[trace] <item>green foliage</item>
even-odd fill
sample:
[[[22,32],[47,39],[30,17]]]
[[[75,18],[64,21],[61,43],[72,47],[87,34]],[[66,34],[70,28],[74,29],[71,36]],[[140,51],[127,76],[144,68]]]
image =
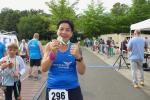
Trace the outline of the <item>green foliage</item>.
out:
[[[127,14],[129,10],[129,6],[125,4],[122,4],[118,2],[119,3],[116,3],[114,4],[112,10],[111,8],[111,13],[116,16],[120,16],[125,15]]]
[[[19,11],[14,11],[11,9],[6,8],[2,9],[2,10],[0,14],[0,24],[1,22],[0,26],[0,30],[12,31],[16,31],[17,30],[16,23],[20,22],[19,21],[20,15],[19,16]]]
[[[110,30],[106,30],[110,27],[108,23],[112,21],[109,20],[111,20],[108,16],[108,15],[103,13],[104,9],[102,5],[102,3],[95,4],[92,2],[88,7],[88,8],[85,12],[84,10],[84,14],[79,17],[80,27],[81,32],[85,33],[87,35],[85,36],[91,37],[100,35],[106,33],[104,32],[108,32]],[[108,20],[105,20],[106,19]]]
[[[66,1],[68,0],[51,0],[50,2],[46,2],[46,3],[48,6],[51,13],[51,17],[50,20],[51,18],[51,23],[52,23],[50,27],[51,32],[52,31],[56,31],[56,23],[59,23],[57,22],[63,19],[69,19],[73,21],[77,20],[76,19],[76,14],[74,8],[74,6],[78,3],[76,2],[75,2],[71,5],[68,4],[70,3]]]
[[[19,33],[19,37],[23,38],[27,38],[32,37],[33,33],[37,32],[42,34],[43,33],[47,32],[49,27],[49,20],[45,17],[41,15],[30,15],[26,17],[22,17],[20,20],[20,21],[17,25]]]
[[[148,0],[133,0],[133,4],[131,8],[130,14],[129,14],[131,21],[130,19],[131,23],[134,23],[145,20],[146,19],[150,18],[150,2],[149,4]]]
[[[150,0],[132,0],[133,2],[132,6],[130,8],[128,5],[119,3],[119,2],[113,5],[113,7],[110,12],[104,12],[104,10],[103,6],[101,2],[94,4],[93,0],[90,1],[92,1],[84,12],[77,15],[75,11],[76,10],[75,6],[77,5],[79,0],[76,0],[74,3],[70,4],[68,0],[51,0],[45,4],[49,7],[49,9],[51,14],[50,15],[46,14],[41,10],[32,10],[34,9],[24,11],[14,10],[7,8],[2,9],[0,13],[0,30],[13,31],[19,32],[19,38],[32,38],[33,33],[35,32],[39,32],[40,34],[40,38],[43,39],[43,38],[47,40],[58,37],[55,33],[57,28],[56,24],[57,24],[59,20],[64,19],[70,19],[74,22],[76,31],[80,33],[84,33],[84,37],[89,36],[87,37],[91,37],[95,36],[96,37],[102,34],[115,33],[129,32],[131,24],[139,22],[147,19],[150,18]]]
[[[46,40],[41,40],[41,44],[44,45],[45,45],[50,41]]]

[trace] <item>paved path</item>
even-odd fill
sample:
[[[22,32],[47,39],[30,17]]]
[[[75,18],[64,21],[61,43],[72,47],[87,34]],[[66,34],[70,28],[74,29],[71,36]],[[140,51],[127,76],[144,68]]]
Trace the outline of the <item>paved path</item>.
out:
[[[23,77],[22,80],[22,89],[21,93],[22,97],[22,100],[32,100],[33,98],[41,88],[45,81],[47,77],[47,73],[42,73],[42,79],[37,81],[32,80],[28,80],[28,72],[29,66],[27,63],[26,68],[26,72]],[[0,89],[0,100],[5,100],[4,97],[3,91]]]
[[[131,84],[131,81],[130,81],[112,68],[109,64],[105,64],[110,60],[104,57],[101,58],[97,57],[97,54],[93,54],[93,53],[88,51],[87,49],[83,49],[83,55],[86,65],[87,66],[85,75],[81,76],[80,77],[80,81],[83,94],[84,98],[84,100],[150,100],[150,96],[145,93],[142,89],[134,89]],[[43,76],[42,80],[38,81],[31,81],[27,79],[28,72],[25,73],[22,84],[22,94],[23,100],[31,100],[41,87],[46,79],[47,74],[45,73],[42,74]],[[4,99],[2,95],[2,91],[0,91],[0,100],[4,100]]]
[[[111,68],[105,68],[87,67],[85,75],[80,77],[80,81],[83,94],[84,98],[84,100],[150,100],[150,96],[148,95],[140,89],[136,89],[132,87],[131,82],[128,80],[123,76],[119,73],[115,71]],[[83,55],[85,62],[87,66],[107,66],[107,65],[103,60],[107,60],[108,59],[104,59],[102,60],[93,54],[85,49],[83,49]]]
[[[119,55],[114,55],[113,57],[109,57],[109,59],[106,55],[95,52],[94,52],[89,48],[85,48],[84,46],[85,49],[89,51],[93,54],[95,55],[109,65],[109,67],[113,67],[112,66],[117,59]],[[130,68],[128,70],[123,60],[122,59],[122,64],[121,64],[122,66],[119,70],[115,70],[118,72],[126,78],[131,82],[132,80],[131,72]],[[150,71],[144,71],[144,75],[145,79],[144,80],[145,86],[144,87],[140,87],[140,89],[141,89],[145,92],[150,96]],[[150,59],[148,59],[148,63],[150,67]],[[124,59],[129,63],[131,62],[127,59]],[[115,65],[116,66],[118,66],[119,60],[118,61]],[[128,66],[130,67],[130,65]]]

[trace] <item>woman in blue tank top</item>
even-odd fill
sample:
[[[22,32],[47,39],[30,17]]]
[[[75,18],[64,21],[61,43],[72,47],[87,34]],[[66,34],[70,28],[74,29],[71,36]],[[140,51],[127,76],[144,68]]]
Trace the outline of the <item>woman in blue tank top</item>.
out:
[[[48,71],[47,86],[47,93],[46,100],[83,100],[83,98],[78,80],[77,72],[78,73],[82,75],[85,73],[85,64],[84,64],[82,56],[80,52],[79,43],[74,44],[70,42],[70,38],[72,37],[74,29],[74,26],[72,22],[68,20],[62,20],[58,23],[57,28],[58,28],[57,33],[58,37],[57,40],[53,40],[46,45],[45,49],[44,56],[41,63],[43,73]]]

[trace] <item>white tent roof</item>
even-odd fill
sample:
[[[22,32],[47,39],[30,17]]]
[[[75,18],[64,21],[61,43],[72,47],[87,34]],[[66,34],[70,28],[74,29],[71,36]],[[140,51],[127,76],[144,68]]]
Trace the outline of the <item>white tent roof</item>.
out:
[[[131,25],[130,28],[132,30],[139,29],[145,31],[150,31],[150,19],[148,19],[143,21],[142,21]]]

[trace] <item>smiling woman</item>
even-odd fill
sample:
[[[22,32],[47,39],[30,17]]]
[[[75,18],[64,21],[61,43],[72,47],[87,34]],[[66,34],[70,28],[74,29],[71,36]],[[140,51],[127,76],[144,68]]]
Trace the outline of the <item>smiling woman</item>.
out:
[[[57,98],[60,100],[83,100],[83,98],[78,80],[77,72],[82,75],[83,74],[85,73],[85,65],[80,52],[79,47],[80,49],[79,43],[75,44],[71,43],[70,40],[73,34],[74,27],[72,22],[68,20],[62,20],[58,23],[58,27],[57,34],[59,38],[58,40],[53,40],[46,45],[43,59],[41,65],[44,72],[48,71],[47,88],[47,93],[46,100],[52,100]]]

